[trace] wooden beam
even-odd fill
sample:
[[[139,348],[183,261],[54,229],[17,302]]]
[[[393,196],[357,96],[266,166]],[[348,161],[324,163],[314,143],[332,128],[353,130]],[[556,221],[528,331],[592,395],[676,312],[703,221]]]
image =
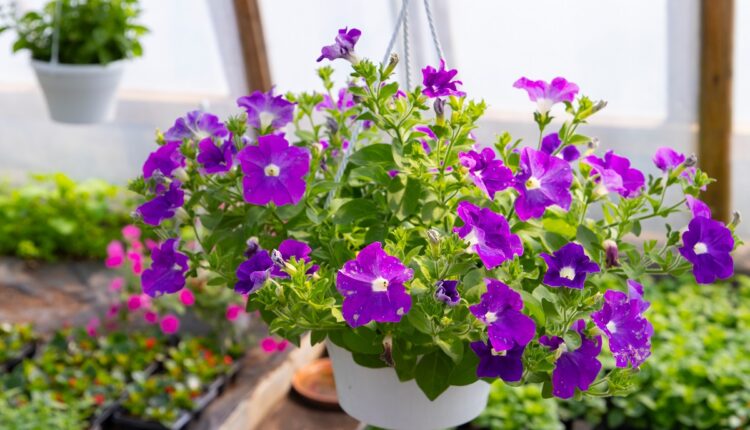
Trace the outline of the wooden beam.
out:
[[[234,0],[235,11],[245,67],[245,72],[248,89],[252,91],[258,90],[265,91],[271,89],[272,83],[263,32],[262,21],[258,0]]]
[[[718,182],[709,186],[704,198],[711,208],[716,219],[728,222],[731,215],[731,158],[732,112],[733,52],[734,22],[734,0],[701,0],[701,40],[700,63],[699,120],[699,166]]]

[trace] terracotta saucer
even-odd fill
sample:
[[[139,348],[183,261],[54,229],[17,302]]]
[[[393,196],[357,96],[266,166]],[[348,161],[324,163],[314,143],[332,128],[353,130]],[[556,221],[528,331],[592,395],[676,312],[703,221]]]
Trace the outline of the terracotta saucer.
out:
[[[320,358],[298,370],[293,377],[292,384],[296,392],[309,401],[318,405],[333,408],[338,407],[338,401],[331,363],[328,358]]]

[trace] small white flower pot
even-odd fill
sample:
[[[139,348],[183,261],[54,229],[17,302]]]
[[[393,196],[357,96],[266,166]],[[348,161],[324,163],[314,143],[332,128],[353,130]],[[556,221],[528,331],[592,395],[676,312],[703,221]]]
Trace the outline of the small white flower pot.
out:
[[[79,124],[96,123],[111,120],[114,114],[116,92],[123,73],[124,61],[120,60],[104,65],[55,64],[33,60],[31,63],[44,93],[51,118],[58,122]]]
[[[452,386],[433,401],[429,400],[414,381],[401,382],[392,368],[373,369],[360,366],[354,361],[350,352],[327,341],[327,349],[332,362],[336,388],[340,405],[347,414],[364,423],[382,428],[394,430],[435,430],[453,427],[470,421],[476,417],[485,409],[491,385],[481,381],[461,387]]]

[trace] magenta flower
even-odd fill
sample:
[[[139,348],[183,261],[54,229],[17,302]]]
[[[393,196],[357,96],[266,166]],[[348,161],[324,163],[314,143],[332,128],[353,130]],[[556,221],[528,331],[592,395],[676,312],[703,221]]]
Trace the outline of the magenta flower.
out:
[[[499,352],[494,350],[490,342],[477,341],[470,344],[472,349],[479,359],[479,363],[476,372],[477,377],[482,378],[500,378],[506,382],[517,382],[521,380],[523,373],[523,363],[522,359],[525,347],[517,344],[510,349],[506,351]]]
[[[161,319],[160,324],[161,331],[165,334],[172,334],[176,333],[179,329],[180,325],[180,320],[176,316],[171,314],[167,314]]]
[[[87,323],[85,328],[87,333],[90,337],[96,337],[98,333],[98,329],[100,325],[100,320],[96,317],[92,317]]]
[[[521,295],[499,280],[487,278],[485,281],[487,285],[487,290],[481,297],[480,303],[470,306],[470,310],[473,315],[488,326],[488,337],[494,351],[508,351],[516,346],[524,347],[534,338],[536,327],[534,321],[529,317],[521,312],[524,306]]]
[[[155,312],[151,310],[148,310],[144,313],[143,317],[145,322],[150,325],[157,324],[159,320],[159,315]]]
[[[126,241],[130,243],[137,242],[140,238],[141,234],[141,230],[137,226],[130,224],[122,228],[121,232],[123,237]]]
[[[456,69],[445,70],[445,61],[441,58],[439,70],[431,66],[427,66],[422,70],[423,78],[423,84],[424,88],[422,93],[428,97],[432,98],[444,96],[456,96],[460,97],[465,96],[465,92],[459,91],[456,85],[462,85],[462,81],[452,79],[458,74]]]
[[[139,309],[143,306],[142,299],[140,294],[136,295],[131,295],[127,300],[127,307],[130,312],[131,312],[135,311]]]
[[[320,63],[324,58],[332,61],[339,58],[342,58],[353,63],[357,62],[354,50],[356,43],[361,35],[361,31],[355,28],[348,30],[348,28],[338,29],[338,35],[336,36],[334,44],[325,46],[321,49],[321,54],[316,61]]]
[[[268,278],[274,265],[268,251],[264,250],[258,250],[237,268],[236,275],[238,280],[233,289],[240,294],[250,294],[260,289]]]
[[[685,160],[685,155],[679,153],[673,149],[668,147],[659,147],[652,159],[656,167],[660,169],[662,172],[666,172],[680,166]]]
[[[585,280],[588,273],[596,273],[600,271],[600,267],[586,255],[583,247],[579,244],[570,242],[551,254],[543,253],[539,254],[545,261],[548,267],[543,280],[544,284],[553,287],[565,287],[579,289],[583,289]]]
[[[238,156],[244,174],[243,185],[245,201],[257,205],[265,205],[271,202],[278,206],[282,206],[291,204],[296,205],[301,199],[305,191],[306,186],[305,177],[309,171],[310,165],[310,155],[307,149],[290,145],[283,137],[275,135],[267,135],[258,137],[258,145],[245,147]]]
[[[173,173],[176,169],[185,167],[186,164],[185,157],[180,150],[181,142],[168,142],[150,154],[143,166],[143,175],[144,179],[148,179],[152,177],[156,171],[166,178],[172,178]]]
[[[294,108],[295,104],[285,99],[281,95],[273,96],[273,89],[267,92],[256,91],[248,96],[240,97],[237,101],[237,105],[245,110],[247,114],[247,121],[249,125],[257,129],[264,129],[270,126],[275,130],[284,126],[293,120]]]
[[[580,334],[582,342],[580,347],[574,351],[563,352],[557,360],[552,376],[553,395],[566,400],[574,396],[576,388],[586,392],[597,376],[602,366],[597,357],[601,351],[602,343],[601,335],[590,339],[584,334],[585,326],[584,320],[579,320],[571,327]]]
[[[168,189],[162,186],[158,187],[156,196],[151,200],[144,203],[137,208],[136,212],[142,219],[144,223],[155,226],[160,225],[163,220],[173,218],[176,212],[184,203],[184,191],[180,188],[181,183],[175,180],[170,183]]]
[[[208,138],[201,140],[198,145],[199,152],[196,159],[202,166],[202,172],[206,174],[224,173],[229,171],[233,165],[233,159],[237,152],[231,137],[224,141],[221,146],[217,146],[212,139]]]
[[[294,240],[295,239],[286,239],[279,245],[278,249],[284,262],[293,259],[302,260],[309,263],[310,261],[310,254],[313,250],[306,243]],[[271,271],[271,276],[288,278],[290,276],[277,265],[274,265]],[[311,274],[317,271],[318,267],[319,266],[315,265],[308,270],[308,274]]]
[[[541,80],[533,81],[523,77],[514,82],[514,88],[524,89],[527,93],[530,100],[537,103],[537,109],[540,114],[546,114],[551,109],[553,105],[562,102],[572,102],[580,89],[577,85],[561,77],[554,78],[551,83]]]
[[[386,254],[380,242],[374,242],[362,249],[358,254],[356,258],[345,263],[343,268],[337,272],[336,285],[337,289],[344,298],[342,309],[342,313],[347,323],[353,328],[367,324],[371,321],[382,322],[399,322],[403,316],[411,309],[412,299],[406,290],[404,283],[412,279],[413,271],[403,265],[398,258]]]
[[[129,261],[130,259],[131,265],[132,273],[137,276],[141,274],[143,270],[143,256],[137,252],[131,251],[126,254]]]
[[[228,321],[233,321],[237,320],[237,319],[244,309],[243,307],[237,304],[229,304],[227,307],[226,311],[225,316]]]
[[[692,213],[694,217],[699,217],[712,218],[712,213],[710,208],[707,204],[700,200],[690,195],[685,195],[686,203],[688,207]]]
[[[605,155],[602,160],[594,155],[589,155],[582,160],[593,167],[592,175],[597,175],[595,181],[600,184],[609,192],[616,192],[625,198],[637,196],[642,188],[644,187],[645,181],[643,173],[636,169],[630,167],[630,162],[627,158],[616,155],[610,150]]]
[[[286,339],[282,339],[277,342],[273,337],[269,336],[262,339],[260,344],[263,351],[270,354],[272,353],[281,352],[285,350],[289,344],[289,343]]]
[[[453,231],[468,243],[470,251],[476,252],[486,267],[490,270],[500,265],[507,260],[512,260],[514,256],[523,254],[523,246],[519,237],[511,233],[507,220],[501,215],[494,212],[488,208],[480,208],[467,201],[463,201],[458,204],[457,213],[464,223],[463,227],[455,227]]]
[[[460,296],[457,287],[459,281],[453,280],[439,280],[436,284],[435,298],[439,301],[444,303],[449,306],[453,306],[457,305],[460,301]]]
[[[633,281],[627,280],[629,294],[614,290],[608,290],[604,295],[604,303],[600,311],[592,313],[591,318],[597,326],[609,338],[609,347],[615,359],[617,367],[627,367],[629,362],[635,368],[640,366],[651,354],[651,345],[650,340],[653,333],[653,328],[650,322],[642,314],[651,304],[643,299],[643,286]]]
[[[124,261],[125,257],[125,251],[123,246],[121,242],[114,240],[107,245],[106,251],[107,253],[107,257],[105,260],[105,266],[108,268],[116,268],[122,265]]]
[[[334,101],[330,95],[326,94],[323,95],[324,100],[316,105],[316,110],[319,111],[326,109],[339,111],[343,112],[351,108],[355,105],[353,96],[346,87],[339,89],[337,99]]]
[[[556,205],[567,211],[571,203],[571,195],[570,190],[573,180],[572,170],[569,163],[561,159],[549,155],[541,151],[526,147],[521,152],[519,168],[515,178],[515,188],[519,191],[519,195],[515,202],[515,210],[522,222],[532,218],[541,217],[549,206]]]
[[[476,186],[493,199],[496,192],[501,191],[509,187],[513,184],[513,173],[509,168],[505,166],[501,160],[495,158],[495,152],[490,148],[484,148],[481,153],[473,151],[459,153],[459,162],[465,167],[469,169],[469,174]]]
[[[734,247],[734,239],[730,230],[720,222],[703,216],[696,216],[689,223],[688,230],[682,234],[683,246],[678,250],[686,260],[693,264],[693,273],[697,282],[701,284],[711,284],[717,279],[725,279],[731,277],[733,273],[733,260],[730,254]]]
[[[222,138],[228,135],[228,131],[225,125],[219,121],[218,117],[209,113],[196,110],[187,113],[185,117],[178,118],[173,126],[164,135],[165,141],[181,143],[184,139],[194,139],[201,140],[208,137]]]
[[[123,287],[125,282],[124,278],[120,277],[117,277],[113,278],[109,285],[109,287],[110,291],[115,292],[116,292],[120,291]]]
[[[159,247],[153,250],[151,255],[152,261],[151,267],[143,272],[141,276],[142,287],[144,293],[151,297],[155,297],[165,294],[172,294],[181,290],[185,284],[185,275],[189,267],[188,264],[189,259],[187,255],[178,252],[178,239],[168,239]]]
[[[195,297],[193,293],[190,289],[186,288],[185,288],[181,290],[179,294],[179,298],[182,304],[189,307],[189,306],[193,306],[195,303]]]

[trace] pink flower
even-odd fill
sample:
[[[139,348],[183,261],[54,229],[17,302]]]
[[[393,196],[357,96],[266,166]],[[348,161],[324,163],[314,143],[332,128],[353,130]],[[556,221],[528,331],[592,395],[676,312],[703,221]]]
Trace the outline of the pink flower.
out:
[[[130,243],[130,247],[133,252],[142,253],[144,249],[144,247],[143,243],[139,240],[135,240]]]
[[[243,311],[243,307],[239,305],[235,304],[231,304],[227,306],[226,315],[226,319],[230,321],[234,321],[238,318],[239,314]]]
[[[121,277],[117,277],[112,279],[109,286],[110,291],[115,292],[117,292],[121,290],[124,285],[125,280]]]
[[[107,246],[107,257],[105,261],[106,267],[110,268],[114,268],[119,267],[123,263],[125,255],[125,251],[121,242],[117,241],[111,241]]]
[[[145,242],[146,247],[151,251],[159,247],[159,244],[155,241],[151,239],[146,239]]]
[[[143,301],[142,303],[141,295],[133,295],[128,298],[127,303],[128,310],[132,312],[137,310],[144,306]]]
[[[111,305],[106,314],[107,319],[111,319],[117,316],[118,313],[120,308],[120,303],[116,303]]]
[[[137,276],[143,272],[143,259],[142,255],[136,252],[127,252],[127,258],[131,261],[133,274]]]
[[[156,312],[151,310],[147,310],[144,314],[143,317],[145,322],[152,325],[157,323],[159,320],[159,316]]]
[[[180,291],[179,297],[182,303],[186,306],[192,306],[195,302],[195,297],[191,290],[187,288],[185,288]]]
[[[161,329],[164,334],[172,334],[176,333],[179,329],[180,323],[179,319],[175,316],[171,314],[167,314],[161,319],[160,326]]]
[[[86,331],[90,337],[95,337],[97,336],[97,329],[100,325],[100,321],[98,317],[94,317],[90,319],[86,325]]]
[[[265,353],[269,353],[280,352],[285,350],[289,343],[285,338],[277,342],[273,337],[269,336],[262,339],[261,343],[261,347]]]
[[[122,230],[122,235],[126,241],[131,243],[140,239],[141,234],[141,230],[137,226],[133,225],[126,225]]]

